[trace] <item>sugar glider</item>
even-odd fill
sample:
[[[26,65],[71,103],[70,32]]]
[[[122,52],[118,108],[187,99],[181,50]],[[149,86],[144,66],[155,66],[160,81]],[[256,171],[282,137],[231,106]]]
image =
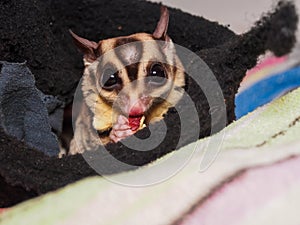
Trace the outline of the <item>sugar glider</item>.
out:
[[[88,131],[92,129],[97,130],[97,139],[100,140],[100,144],[105,145],[111,142],[115,143],[123,139],[132,135],[140,129],[152,122],[161,120],[171,106],[172,108],[180,99],[183,93],[179,87],[185,87],[185,75],[183,67],[179,58],[176,53],[175,47],[171,39],[167,34],[167,30],[169,21],[169,13],[166,7],[162,5],[160,19],[153,34],[143,33],[136,33],[128,36],[124,36],[107,39],[96,42],[85,39],[70,31],[74,42],[79,50],[83,53],[83,59],[85,67],[83,75],[81,88],[84,99],[75,123],[74,137],[71,143],[69,153],[72,154],[81,153],[92,148],[94,136]]]

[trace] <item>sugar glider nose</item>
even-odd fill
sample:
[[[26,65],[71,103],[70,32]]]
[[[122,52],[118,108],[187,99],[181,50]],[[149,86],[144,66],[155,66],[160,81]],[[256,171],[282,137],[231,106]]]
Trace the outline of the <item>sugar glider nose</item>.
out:
[[[144,114],[147,108],[145,104],[139,99],[139,100],[132,104],[130,104],[129,109],[129,116],[139,116]]]
[[[146,112],[149,107],[150,101],[151,101],[149,97],[142,97],[135,100],[130,100],[129,109],[129,116],[138,116],[142,115]]]

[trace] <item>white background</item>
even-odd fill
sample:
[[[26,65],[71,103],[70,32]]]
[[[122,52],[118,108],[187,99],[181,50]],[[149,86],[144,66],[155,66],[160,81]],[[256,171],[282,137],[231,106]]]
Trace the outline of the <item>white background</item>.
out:
[[[262,13],[270,11],[277,2],[278,1],[272,0],[209,0],[150,0],[156,2],[161,2],[165,5],[181,9],[183,11],[188,12],[194,15],[202,16],[212,21],[217,21],[221,24],[230,25],[230,29],[238,33],[242,33],[248,30],[253,24],[257,20],[258,20]],[[297,6],[300,10],[300,0],[295,0]],[[300,34],[299,30],[297,34]]]

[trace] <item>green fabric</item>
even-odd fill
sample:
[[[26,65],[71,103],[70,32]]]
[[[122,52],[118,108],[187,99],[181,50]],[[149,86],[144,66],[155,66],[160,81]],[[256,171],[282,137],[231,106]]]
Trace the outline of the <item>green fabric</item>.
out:
[[[100,190],[97,186],[99,179],[93,179],[88,181],[89,185],[88,191],[82,191],[82,185],[74,184],[67,188],[61,190],[56,193],[50,193],[46,195],[41,198],[37,198],[30,201],[25,202],[14,208],[9,210],[3,217],[4,218],[0,217],[0,224],[15,224],[13,225],[22,224],[41,224],[45,225],[50,224],[57,224],[58,221],[64,220],[64,218],[69,218],[78,208],[78,203],[82,204],[92,199],[96,193]],[[49,215],[50,211],[53,216]],[[72,201],[73,198],[76,201]]]
[[[155,166],[165,159],[175,155],[185,156],[195,151],[194,156],[186,166],[173,177],[159,184],[138,188],[119,185],[102,178],[96,177],[86,179],[57,191],[21,204],[11,209],[0,217],[0,225],[9,225],[28,224],[32,225],[81,224],[120,224],[124,225],[145,224],[149,225],[170,224],[197,202],[204,198],[211,190],[223,181],[242,170],[253,167],[272,163],[287,158],[292,155],[300,155],[299,143],[300,125],[300,105],[300,88],[274,101],[270,104],[261,108],[230,125],[218,134],[189,145],[167,156],[148,166],[137,171],[122,174],[110,177],[113,181],[115,177],[124,177],[130,175],[136,175],[147,168]],[[218,156],[212,165],[205,172],[199,173],[201,161],[205,152],[198,146],[204,146],[209,142],[224,135],[224,141]],[[213,149],[206,149],[207,153]]]
[[[259,146],[263,145],[282,144],[288,143],[299,139],[299,123],[292,124],[294,121],[300,118],[300,89],[298,89],[274,101],[268,105],[258,109],[254,112],[244,117],[228,126],[225,131],[225,137],[223,149],[246,148]]]

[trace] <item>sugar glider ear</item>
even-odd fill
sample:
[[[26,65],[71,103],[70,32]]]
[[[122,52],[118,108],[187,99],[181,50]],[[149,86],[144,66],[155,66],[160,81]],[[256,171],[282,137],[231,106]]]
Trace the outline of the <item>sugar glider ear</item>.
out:
[[[167,34],[169,19],[169,13],[168,8],[162,5],[161,8],[161,12],[160,19],[154,32],[153,33],[153,37],[156,39],[167,41],[171,40],[170,39]]]
[[[93,41],[88,40],[78,36],[70,30],[69,31],[72,36],[74,42],[77,47],[84,55],[84,60],[90,63],[94,62],[99,56],[98,54],[98,50],[99,44]]]

